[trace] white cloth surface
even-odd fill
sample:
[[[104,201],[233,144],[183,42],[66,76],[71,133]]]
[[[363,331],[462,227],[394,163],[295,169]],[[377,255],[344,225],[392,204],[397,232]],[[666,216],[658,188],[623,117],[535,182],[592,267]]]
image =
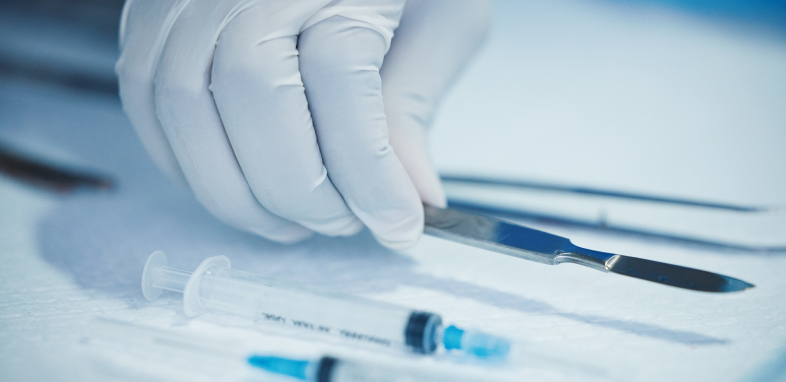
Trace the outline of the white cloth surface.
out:
[[[739,381],[767,364],[786,343],[786,255],[724,252],[553,227],[545,228],[588,248],[696,267],[738,277],[758,286],[742,293],[717,295],[685,291],[569,265],[550,267],[427,237],[403,255],[383,248],[366,232],[351,238],[316,237],[298,245],[280,245],[233,230],[214,219],[187,193],[170,184],[147,157],[115,99],[5,80],[0,85],[0,138],[32,152],[115,174],[120,186],[114,194],[56,197],[0,178],[0,256],[4,270],[0,286],[0,380],[84,380],[200,379],[154,362],[138,362],[121,357],[95,357],[92,349],[80,343],[80,329],[95,317],[114,318],[182,333],[248,341],[257,349],[304,356],[330,352],[362,359],[379,357],[369,350],[276,335],[243,321],[213,313],[191,319],[183,315],[179,296],[168,292],[152,304],[143,299],[138,282],[146,257],[156,249],[166,251],[174,267],[191,270],[205,257],[222,254],[231,258],[234,268],[440,313],[450,322],[483,329],[528,344],[530,349],[613,371],[625,381]],[[487,46],[443,104],[432,134],[433,157],[439,168],[533,178],[752,204],[786,204],[786,128],[786,44],[782,41],[665,12],[614,8],[601,3],[536,1],[497,3],[495,26]],[[513,379],[578,380],[582,375],[537,371],[522,362],[496,371]],[[442,368],[450,359],[411,361]]]

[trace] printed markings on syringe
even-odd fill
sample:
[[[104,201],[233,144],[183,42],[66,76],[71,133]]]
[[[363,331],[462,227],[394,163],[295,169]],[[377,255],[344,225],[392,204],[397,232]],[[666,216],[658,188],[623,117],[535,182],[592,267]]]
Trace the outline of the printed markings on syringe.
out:
[[[340,330],[340,334],[345,337],[371,342],[382,345],[387,346],[391,346],[391,341],[387,339],[371,336],[364,334],[352,332],[344,330]]]
[[[293,326],[330,334],[337,334],[343,337],[374,343],[379,345],[390,346],[392,342],[391,340],[377,337],[361,333],[358,333],[342,329],[337,331],[329,327],[321,325],[316,325],[305,321],[288,319],[284,317],[276,315],[264,313],[259,314],[266,320],[283,324],[290,324]]]

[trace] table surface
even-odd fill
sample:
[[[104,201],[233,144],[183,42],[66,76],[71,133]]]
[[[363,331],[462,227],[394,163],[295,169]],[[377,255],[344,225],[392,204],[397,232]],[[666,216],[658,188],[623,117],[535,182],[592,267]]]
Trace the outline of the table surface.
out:
[[[379,246],[367,232],[348,238],[317,237],[296,245],[283,246],[225,227],[205,211],[188,192],[175,187],[151,164],[115,98],[2,77],[0,87],[0,140],[35,154],[115,175],[120,187],[114,192],[57,196],[0,178],[0,380],[187,380],[239,378],[236,373],[206,363],[191,373],[163,362],[96,349],[82,341],[82,329],[95,317],[116,319],[184,334],[235,341],[255,350],[306,356],[328,353],[383,362],[404,362],[438,371],[460,361],[466,373],[484,373],[514,380],[577,380],[598,376],[576,364],[589,365],[621,381],[783,380],[786,361],[786,254],[721,250],[561,226],[533,224],[589,248],[706,269],[752,281],[757,287],[742,293],[716,295],[679,290],[568,264],[551,267],[427,237],[410,250],[399,254]],[[656,8],[621,7],[602,2],[497,2],[493,29],[485,47],[445,99],[430,136],[434,159],[441,170],[522,178],[755,205],[786,205],[786,41],[774,34]],[[509,365],[486,367],[443,355],[430,359],[398,357],[340,343],[312,341],[307,337],[214,312],[192,319],[183,315],[180,295],[165,292],[157,302],[146,302],[138,285],[146,257],[155,250],[164,250],[175,268],[194,269],[203,258],[228,255],[236,269],[440,313],[449,321],[510,337],[527,350],[559,362],[517,360]],[[629,209],[609,206],[611,220],[753,243],[786,244],[786,213],[751,216],[727,213],[706,214],[669,208]]]

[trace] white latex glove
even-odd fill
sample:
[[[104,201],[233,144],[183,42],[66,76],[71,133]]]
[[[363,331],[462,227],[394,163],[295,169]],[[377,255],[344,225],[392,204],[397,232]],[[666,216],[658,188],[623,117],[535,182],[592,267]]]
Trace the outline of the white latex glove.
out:
[[[117,64],[122,104],[152,158],[169,176],[191,188],[199,201],[212,213],[226,223],[276,241],[293,242],[310,236],[313,231],[328,235],[352,235],[366,225],[383,245],[401,250],[414,244],[423,230],[422,201],[442,207],[446,198],[427,154],[424,131],[443,92],[484,38],[489,16],[489,1],[425,0],[408,2],[397,0],[127,0],[121,23],[121,56]]]

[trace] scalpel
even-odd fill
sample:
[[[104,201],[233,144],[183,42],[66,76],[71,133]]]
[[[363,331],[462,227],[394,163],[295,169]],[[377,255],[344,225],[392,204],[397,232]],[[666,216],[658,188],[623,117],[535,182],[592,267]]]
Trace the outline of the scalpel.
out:
[[[468,213],[448,208],[444,209],[425,205],[425,233],[434,236],[488,250],[524,259],[551,265],[566,263],[574,263],[605,272],[610,272],[671,286],[703,292],[735,292],[754,287],[754,285],[734,278],[706,271],[638,258],[591,250],[575,246],[569,239],[519,225],[480,215]]]

